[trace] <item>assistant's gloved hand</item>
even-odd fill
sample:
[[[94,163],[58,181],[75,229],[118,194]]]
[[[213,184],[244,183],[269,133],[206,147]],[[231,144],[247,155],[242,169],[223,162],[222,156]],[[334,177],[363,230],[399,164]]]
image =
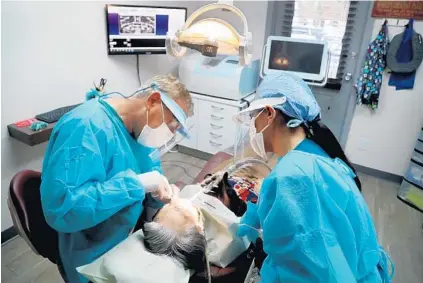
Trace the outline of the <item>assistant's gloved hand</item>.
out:
[[[263,242],[262,238],[257,238],[256,243],[255,241],[254,254],[255,257],[254,262],[256,267],[260,270],[261,270],[262,265],[267,256],[263,249]]]
[[[166,177],[161,174],[157,171],[152,171],[147,173],[141,174],[138,175],[138,178],[144,188],[146,193],[151,193],[154,198],[164,203],[169,203],[172,198],[175,195],[180,191],[175,185],[170,185]]]

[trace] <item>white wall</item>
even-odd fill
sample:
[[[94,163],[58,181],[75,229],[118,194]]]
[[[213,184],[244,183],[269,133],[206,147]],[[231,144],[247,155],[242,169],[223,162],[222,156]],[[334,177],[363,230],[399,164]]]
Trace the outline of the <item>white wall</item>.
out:
[[[423,68],[421,65],[416,74],[415,86],[413,90],[408,90],[396,91],[394,87],[388,86],[389,76],[385,74],[381,91],[379,103],[379,107],[376,112],[372,112],[368,107],[357,105],[350,130],[346,148],[346,152],[353,163],[386,172],[402,176],[407,168],[409,163],[411,154],[417,139],[420,130],[423,125]],[[375,21],[372,39],[377,35],[383,22],[383,19]],[[390,38],[403,31],[403,28],[395,27],[388,27]],[[415,31],[423,34],[423,22],[417,21],[414,26]],[[393,23],[397,20],[390,20],[389,23]]]
[[[1,186],[1,227],[2,231],[12,226],[6,202],[9,182],[15,173],[23,169],[40,170],[46,144],[30,147],[10,138],[7,131],[7,125],[62,106],[79,103],[84,100],[85,92],[92,86],[92,82],[103,77],[108,79],[107,89],[130,93],[138,87],[135,56],[107,56],[105,26],[104,6],[107,2],[81,2],[77,1],[65,2],[8,2],[2,1],[2,61],[1,140],[2,175]],[[249,22],[249,29],[253,32],[254,58],[259,58],[264,40],[265,21],[267,10],[267,2],[235,2],[233,3],[244,12]],[[171,62],[165,55],[154,55],[150,56],[140,56],[140,76],[143,81],[156,74],[162,74],[175,70],[176,61]],[[164,2],[151,1],[145,2],[138,1],[127,3],[143,5],[179,6],[188,8],[188,15],[199,7],[212,2],[182,2],[178,1]],[[213,12],[239,27],[241,22],[230,18],[231,12]]]

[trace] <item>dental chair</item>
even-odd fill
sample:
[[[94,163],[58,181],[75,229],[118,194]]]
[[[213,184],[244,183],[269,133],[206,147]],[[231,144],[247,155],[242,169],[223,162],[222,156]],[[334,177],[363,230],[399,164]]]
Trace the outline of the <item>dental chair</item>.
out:
[[[31,248],[33,252],[46,258],[56,265],[58,256],[58,233],[48,225],[46,221],[42,210],[41,203],[40,189],[41,181],[41,173],[30,170],[25,170],[17,173],[13,178],[10,184],[8,199],[8,205],[15,228],[18,230],[18,234],[22,237]]]
[[[30,170],[24,170],[17,173],[11,181],[9,189],[8,204],[13,223],[19,234],[31,248],[33,252],[46,258],[56,265],[58,256],[58,233],[48,225],[46,221],[42,210],[41,203],[40,189],[41,181],[41,173]],[[201,182],[208,173],[212,172],[218,165],[232,157],[231,155],[225,152],[219,152],[210,159],[196,178],[195,182]],[[182,182],[177,182],[178,187],[183,187],[186,185]]]
[[[250,248],[245,252],[236,260],[226,268],[222,268],[215,266],[211,266],[211,273],[213,281],[217,283],[238,282],[243,282],[250,266],[253,256],[251,248]],[[215,172],[224,164],[229,164],[233,157],[234,156],[226,152],[221,151],[213,155],[207,162],[200,172],[196,177],[193,183],[201,183],[207,175]],[[199,274],[191,277],[189,283],[202,283],[206,282],[206,274]],[[177,182],[176,186],[177,185],[181,188],[183,188],[185,184]]]
[[[201,183],[204,179],[206,175],[215,172],[216,168],[223,163],[228,161],[229,160],[234,157],[232,155],[226,152],[218,152],[209,159],[203,168],[200,172],[196,177],[193,183]]]

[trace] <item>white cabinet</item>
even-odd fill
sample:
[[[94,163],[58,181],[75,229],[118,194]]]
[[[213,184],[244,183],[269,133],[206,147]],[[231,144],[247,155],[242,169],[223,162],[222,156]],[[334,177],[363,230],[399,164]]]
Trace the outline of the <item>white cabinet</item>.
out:
[[[248,105],[246,101],[235,101],[207,96],[191,93],[194,105],[194,115],[187,122],[188,126],[190,129],[191,138],[183,140],[180,145],[208,153],[214,154],[235,144],[237,132],[237,125],[232,119],[233,115]],[[251,100],[254,95],[250,95],[246,100]]]
[[[198,150],[213,154],[219,151],[226,149],[234,144],[236,135],[236,124],[232,121],[232,116],[239,111],[238,107],[221,104],[204,100],[199,100],[199,121],[200,126],[198,129]]]

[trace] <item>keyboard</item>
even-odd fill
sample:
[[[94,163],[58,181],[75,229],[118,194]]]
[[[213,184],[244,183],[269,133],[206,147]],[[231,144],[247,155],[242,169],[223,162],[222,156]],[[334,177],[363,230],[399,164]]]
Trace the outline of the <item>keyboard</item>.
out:
[[[48,112],[36,115],[35,118],[40,121],[42,121],[48,123],[53,123],[58,121],[61,117],[75,108],[81,104],[75,104],[77,105],[72,105],[59,108],[56,109]]]

